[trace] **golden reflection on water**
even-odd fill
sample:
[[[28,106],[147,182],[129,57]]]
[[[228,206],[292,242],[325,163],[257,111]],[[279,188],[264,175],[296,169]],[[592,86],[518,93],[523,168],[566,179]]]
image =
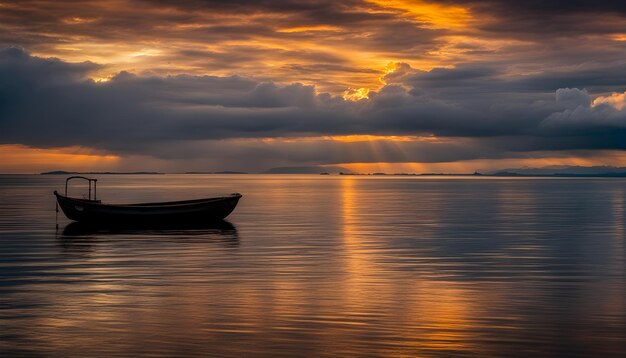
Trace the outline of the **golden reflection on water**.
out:
[[[612,191],[612,211],[614,218],[615,225],[613,225],[614,237],[612,241],[612,252],[615,256],[614,260],[611,261],[616,265],[615,269],[625,272],[626,271],[625,260],[626,249],[625,240],[625,227],[626,223],[625,206],[625,193],[624,189],[617,189]]]
[[[344,283],[344,287],[347,297],[351,300],[359,297],[364,293],[359,291],[359,283],[364,282],[364,275],[369,272],[373,272],[373,268],[368,266],[372,263],[368,261],[367,254],[362,252],[365,250],[367,243],[363,241],[359,235],[363,229],[359,229],[356,202],[356,195],[354,189],[354,178],[346,178],[341,180],[341,205],[342,235],[342,251],[346,253],[344,257],[346,266],[347,277]]]
[[[394,278],[392,272],[385,272],[385,267],[376,266],[376,262],[383,261],[380,256],[385,253],[370,239],[380,240],[376,232],[369,232],[367,226],[363,224],[368,222],[367,213],[358,211],[368,205],[357,202],[365,195],[355,189],[358,179],[348,177],[341,180],[342,217],[342,248],[345,252],[345,260],[347,276],[343,289],[348,306],[357,306],[360,312],[354,314],[380,314],[381,309],[387,317],[392,317],[405,329],[396,331],[395,339],[403,342],[403,346],[397,347],[395,353],[401,355],[412,355],[431,351],[458,352],[469,350],[478,351],[478,347],[472,343],[472,331],[471,313],[477,309],[469,303],[478,298],[471,295],[470,291],[450,282],[433,279],[426,274],[412,277]],[[394,297],[404,296],[403,304],[398,305]]]

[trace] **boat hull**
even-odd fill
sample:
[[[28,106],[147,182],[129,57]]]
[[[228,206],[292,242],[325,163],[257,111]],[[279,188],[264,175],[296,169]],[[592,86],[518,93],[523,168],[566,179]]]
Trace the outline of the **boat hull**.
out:
[[[71,198],[62,195],[54,191],[59,206],[67,218],[78,222],[115,224],[120,223],[174,223],[197,222],[206,222],[222,220],[234,210],[241,196],[240,194],[232,194],[228,196],[184,201],[153,203],[131,204],[104,204],[99,201]]]

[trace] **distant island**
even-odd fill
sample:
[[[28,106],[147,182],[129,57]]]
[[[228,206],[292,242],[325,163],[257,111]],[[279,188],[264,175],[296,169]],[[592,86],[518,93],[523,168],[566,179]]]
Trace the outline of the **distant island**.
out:
[[[547,167],[535,168],[521,168],[503,169],[489,172],[485,175],[494,176],[541,176],[564,177],[626,177],[626,167],[600,166],[582,167],[584,166],[545,166]]]
[[[219,171],[215,172],[203,171],[193,171],[191,172],[186,172],[183,174],[249,174],[248,172],[236,171]]]
[[[341,175],[360,175],[383,176],[474,176],[497,177],[626,177],[626,167],[598,166],[587,167],[577,166],[548,166],[539,168],[516,168],[495,170],[483,173],[476,171],[473,173],[395,173],[392,174],[379,172],[371,173],[338,173]]]
[[[259,174],[302,174],[335,175],[374,176],[474,176],[497,177],[626,177],[626,167],[598,166],[585,167],[581,166],[549,166],[537,168],[511,168],[488,171],[483,173],[476,171],[472,173],[387,173],[382,172],[366,173],[356,173],[342,167],[336,166],[314,166],[275,167]],[[144,171],[132,172],[82,172],[60,171],[51,171],[40,173],[42,175],[97,175],[120,174],[150,175],[157,174],[166,174],[159,172]],[[190,171],[182,174],[221,174],[230,175],[249,174],[251,173],[240,171]]]
[[[42,175],[77,175],[79,174],[92,175],[125,174],[163,174],[165,173],[155,172],[80,172],[58,171],[51,171],[49,172],[43,172],[39,174]]]
[[[474,173],[387,173],[383,172],[365,173],[361,173],[347,172],[349,173],[340,172],[339,175],[350,176],[483,176],[484,174],[476,172]]]
[[[331,166],[299,166],[295,167],[278,167],[272,168],[261,174],[320,174],[324,173],[331,174],[338,174],[342,172],[349,172],[351,171],[343,167]]]

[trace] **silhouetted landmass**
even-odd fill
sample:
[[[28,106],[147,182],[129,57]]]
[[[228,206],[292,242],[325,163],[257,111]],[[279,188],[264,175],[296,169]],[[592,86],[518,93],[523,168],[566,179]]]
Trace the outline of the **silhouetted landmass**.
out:
[[[626,177],[626,172],[623,172],[619,173],[614,173],[594,174],[556,174],[553,176],[562,177]]]
[[[219,171],[215,172],[201,171],[194,171],[192,172],[185,172],[185,174],[249,174],[248,172],[232,171]]]
[[[473,176],[477,174],[463,173],[460,174],[456,173],[424,173],[420,174],[416,174],[416,175],[423,176]]]
[[[300,166],[296,167],[280,167],[272,168],[262,174],[315,174],[328,175],[332,174],[347,175],[366,175],[383,176],[387,175],[400,176],[483,176],[488,177],[492,176],[497,177],[626,177],[626,167],[598,166],[587,167],[577,166],[552,166],[537,168],[518,168],[497,170],[485,173],[478,172],[461,174],[441,173],[386,173],[382,172],[368,173],[354,173],[345,168],[334,166]],[[42,172],[41,175],[65,175],[88,174],[94,175],[111,174],[164,174],[159,172],[81,172],[59,171]],[[210,172],[199,171],[195,172],[187,172],[184,174],[250,174],[246,172],[232,171],[224,171]]]
[[[570,177],[580,177],[584,176],[601,177],[626,177],[626,167],[598,166],[587,167],[577,166],[546,166],[548,167],[534,168],[526,168],[504,169],[499,170],[488,173],[488,175],[499,176],[547,176]]]
[[[393,174],[381,172],[369,173],[345,173],[341,172],[340,175],[366,176],[468,176],[477,175],[477,174],[463,174],[441,173],[393,173]],[[482,175],[483,174],[478,174],[478,175]]]
[[[489,176],[520,176],[520,174],[514,172],[504,171],[503,172],[499,172],[491,174],[486,174]]]
[[[451,173],[396,173],[392,174],[379,172],[373,173],[339,173],[342,175],[363,175],[382,176],[386,175],[403,176],[473,176],[496,177],[626,177],[626,168],[622,167],[555,167],[535,168],[509,169],[494,171],[486,173],[479,173],[481,172],[455,174]]]
[[[526,177],[626,177],[626,172],[614,173],[601,173],[581,174],[565,173],[543,174],[523,174],[512,172],[500,172],[492,174],[486,176],[506,176],[513,177],[511,176]]]
[[[322,173],[337,174],[341,172],[350,172],[348,169],[340,167],[326,166],[300,166],[296,167],[281,167],[271,168],[263,174],[320,174]]]
[[[113,174],[163,174],[165,173],[155,172],[80,172],[58,171],[51,171],[49,172],[44,172],[39,174],[44,175],[71,175],[80,174],[93,175],[98,174],[96,175]]]
[[[591,167],[571,166],[549,166],[551,167],[533,168],[503,169],[485,173],[475,172],[470,174],[432,173],[413,174],[409,173],[397,173],[392,175],[399,176],[459,176],[512,177],[626,177],[626,167],[596,166]],[[370,174],[350,174],[353,175],[391,175],[384,173],[372,173]]]
[[[74,172],[60,171],[53,171],[49,172],[46,172],[40,173],[41,175],[54,174],[64,174],[62,175],[69,174],[79,174],[78,172]]]

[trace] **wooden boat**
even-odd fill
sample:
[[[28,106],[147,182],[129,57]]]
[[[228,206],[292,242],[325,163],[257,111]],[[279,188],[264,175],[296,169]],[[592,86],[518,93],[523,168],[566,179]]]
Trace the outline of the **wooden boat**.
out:
[[[242,195],[238,193],[230,194],[229,196],[180,201],[130,204],[106,204],[96,199],[96,185],[97,179],[92,179],[80,176],[74,176],[66,179],[65,196],[54,191],[58,204],[67,218],[78,222],[116,224],[123,223],[169,223],[206,222],[222,220],[233,211]],[[83,199],[68,197],[67,192],[68,182],[73,179],[83,179],[89,181],[89,199]],[[91,187],[94,183],[93,198]]]

